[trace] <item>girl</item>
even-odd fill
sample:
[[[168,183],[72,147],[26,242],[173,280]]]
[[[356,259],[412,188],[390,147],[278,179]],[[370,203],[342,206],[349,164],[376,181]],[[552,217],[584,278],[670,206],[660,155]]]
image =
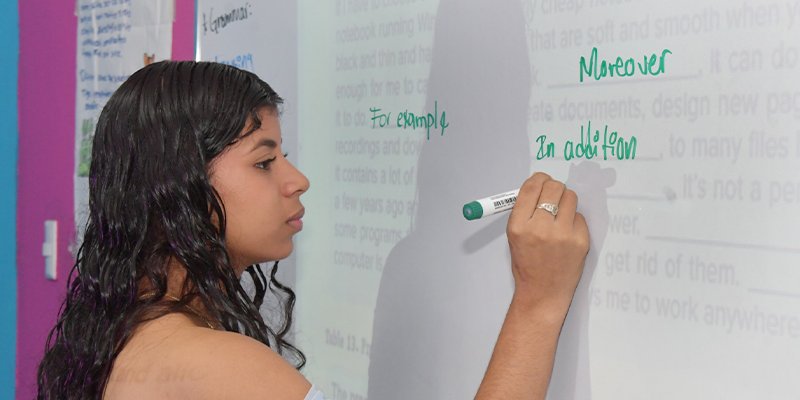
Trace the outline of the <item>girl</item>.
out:
[[[267,280],[258,268],[258,263],[286,258],[292,250],[292,236],[302,229],[303,208],[299,197],[309,189],[309,182],[282,154],[278,107],[283,100],[254,74],[225,65],[205,62],[158,62],[135,72],[110,98],[99,118],[93,144],[90,177],[90,212],[83,241],[68,282],[68,292],[39,368],[39,399],[105,398],[114,399],[188,398],[197,399],[322,399],[322,395],[298,372],[306,360],[303,354],[284,339],[292,320],[293,292],[275,280],[275,266]],[[545,398],[558,335],[579,278],[588,246],[588,232],[583,217],[576,212],[577,197],[560,183],[539,172],[524,182],[507,227],[515,285],[515,294],[477,398]],[[283,300],[284,316],[280,321],[264,321],[257,310],[267,289]],[[245,270],[261,278],[255,298],[251,300],[238,281]],[[543,203],[559,204],[558,214],[536,206]]]

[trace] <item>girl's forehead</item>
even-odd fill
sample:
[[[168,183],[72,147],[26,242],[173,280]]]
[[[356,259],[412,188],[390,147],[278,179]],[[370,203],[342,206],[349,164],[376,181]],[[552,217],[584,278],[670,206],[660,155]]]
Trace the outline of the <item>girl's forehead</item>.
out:
[[[264,147],[274,148],[279,146],[282,142],[282,136],[279,121],[277,117],[271,114],[262,114],[259,128],[240,138],[237,143],[238,147],[249,153],[260,147]],[[245,129],[252,129],[250,127]]]

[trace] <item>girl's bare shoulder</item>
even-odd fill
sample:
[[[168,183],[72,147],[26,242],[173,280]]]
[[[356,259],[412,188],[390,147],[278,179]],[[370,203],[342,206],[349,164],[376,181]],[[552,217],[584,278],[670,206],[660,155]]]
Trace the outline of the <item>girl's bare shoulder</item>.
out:
[[[177,313],[168,315],[141,325],[134,333],[115,361],[104,398],[108,400],[117,400],[151,398],[194,398],[198,399],[239,398],[293,398],[302,399],[311,386],[305,378],[270,348],[258,341],[239,333],[218,331],[196,326],[188,317]]]

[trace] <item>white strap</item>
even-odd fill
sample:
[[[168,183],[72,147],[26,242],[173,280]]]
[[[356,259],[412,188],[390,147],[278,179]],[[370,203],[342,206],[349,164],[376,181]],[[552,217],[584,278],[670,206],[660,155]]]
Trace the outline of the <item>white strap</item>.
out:
[[[307,394],[304,399],[305,400],[325,400],[323,393],[316,388],[316,387],[312,385],[312,386]]]

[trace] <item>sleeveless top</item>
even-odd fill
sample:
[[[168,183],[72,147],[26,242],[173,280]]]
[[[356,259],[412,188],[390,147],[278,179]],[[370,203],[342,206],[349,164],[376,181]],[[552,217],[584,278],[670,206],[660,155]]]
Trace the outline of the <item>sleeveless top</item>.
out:
[[[305,400],[325,400],[325,399],[322,392],[318,390],[315,386],[312,385],[312,386],[307,394],[304,399]]]

